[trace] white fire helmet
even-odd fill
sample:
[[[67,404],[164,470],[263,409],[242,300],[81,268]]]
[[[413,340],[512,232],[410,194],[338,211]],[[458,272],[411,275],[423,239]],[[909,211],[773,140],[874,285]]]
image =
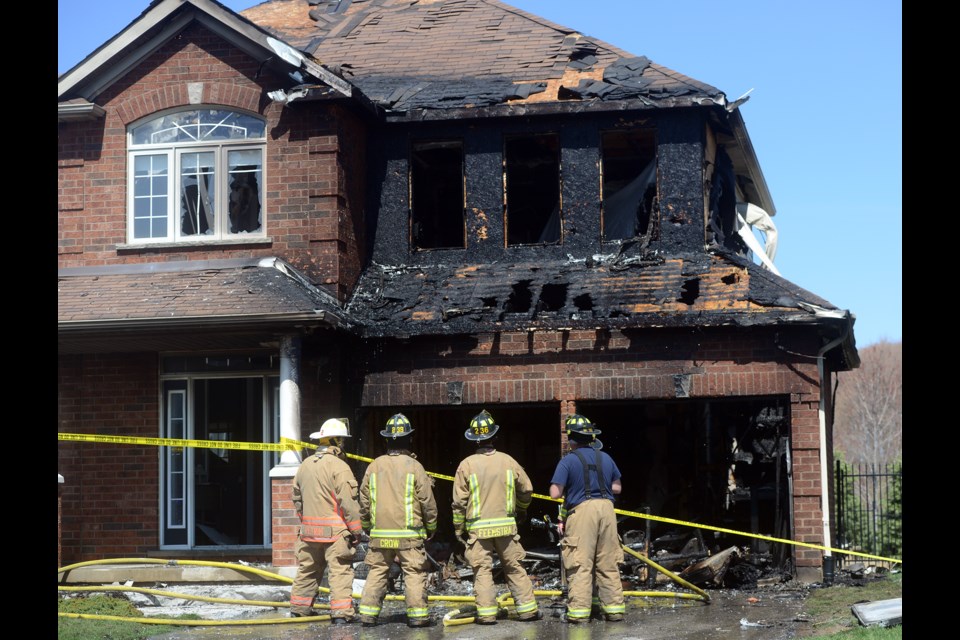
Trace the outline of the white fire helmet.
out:
[[[315,439],[319,440],[336,437],[351,437],[349,430],[349,418],[332,418],[325,421],[321,426],[320,430],[309,435],[310,439]]]

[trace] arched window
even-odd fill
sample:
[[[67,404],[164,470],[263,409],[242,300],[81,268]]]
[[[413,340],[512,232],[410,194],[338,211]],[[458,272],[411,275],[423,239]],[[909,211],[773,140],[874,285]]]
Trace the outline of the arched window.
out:
[[[171,113],[134,125],[128,132],[128,243],[189,242],[238,239],[251,235],[264,236],[263,203],[264,184],[263,161],[266,143],[266,128],[263,120],[243,113],[221,109],[196,109]]]

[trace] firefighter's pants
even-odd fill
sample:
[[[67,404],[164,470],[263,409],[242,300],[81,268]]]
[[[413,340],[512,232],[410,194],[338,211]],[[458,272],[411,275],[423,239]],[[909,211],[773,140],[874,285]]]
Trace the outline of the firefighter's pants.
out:
[[[525,553],[517,535],[480,539],[471,535],[466,546],[465,557],[474,571],[474,588],[477,610],[477,617],[488,619],[496,617],[498,608],[496,601],[496,589],[493,577],[493,565],[495,557],[499,556],[507,584],[512,594],[518,615],[526,616],[536,612],[538,608],[531,581],[521,563]]]
[[[359,607],[360,616],[375,618],[379,616],[386,593],[388,575],[391,567],[397,560],[403,573],[403,581],[406,606],[406,613],[408,620],[425,620],[429,614],[426,590],[426,578],[429,567],[424,544],[421,540],[416,546],[406,549],[370,549],[363,560],[369,567]]]
[[[349,620],[355,616],[352,595],[354,573],[352,564],[355,551],[346,537],[341,537],[331,543],[321,542],[308,542],[298,539],[296,551],[298,570],[291,589],[291,613],[306,613],[311,611],[325,568],[328,573],[330,613],[331,617],[343,617]]]
[[[562,560],[567,575],[569,596],[567,614],[570,619],[590,619],[595,580],[601,609],[606,614],[624,613],[625,609],[622,584],[618,565],[624,562],[624,556],[617,530],[617,523],[613,503],[610,499],[597,498],[588,500],[576,506],[567,516],[561,547]]]

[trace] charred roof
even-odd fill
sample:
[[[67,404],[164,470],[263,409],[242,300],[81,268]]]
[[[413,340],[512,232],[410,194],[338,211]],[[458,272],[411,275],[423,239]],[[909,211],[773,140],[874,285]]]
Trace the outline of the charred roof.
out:
[[[484,107],[503,104],[538,104],[590,100],[596,102],[632,100],[647,106],[676,106],[678,97],[693,105],[726,101],[719,90],[636,55],[496,0],[270,0],[242,12],[243,16],[335,70],[365,93],[374,103],[391,112]]]

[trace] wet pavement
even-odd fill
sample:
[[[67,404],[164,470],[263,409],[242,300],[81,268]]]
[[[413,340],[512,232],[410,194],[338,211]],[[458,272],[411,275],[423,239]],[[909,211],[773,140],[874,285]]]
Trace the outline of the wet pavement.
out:
[[[314,640],[318,638],[333,640],[436,640],[443,638],[465,640],[545,640],[549,639],[590,640],[594,638],[637,640],[788,640],[810,635],[810,624],[803,613],[807,590],[801,586],[792,589],[788,584],[750,590],[721,590],[710,592],[710,602],[662,597],[633,597],[628,599],[624,622],[611,622],[595,619],[588,623],[572,625],[562,621],[563,605],[548,598],[539,598],[543,619],[536,622],[519,622],[509,616],[490,626],[471,624],[443,626],[443,616],[465,603],[431,602],[432,627],[413,629],[406,627],[402,601],[386,601],[378,626],[365,628],[358,623],[335,626],[328,621],[291,623],[285,608],[259,608],[254,614],[236,607],[237,618],[221,620],[213,625],[166,631],[161,626],[150,640],[272,640]]]

